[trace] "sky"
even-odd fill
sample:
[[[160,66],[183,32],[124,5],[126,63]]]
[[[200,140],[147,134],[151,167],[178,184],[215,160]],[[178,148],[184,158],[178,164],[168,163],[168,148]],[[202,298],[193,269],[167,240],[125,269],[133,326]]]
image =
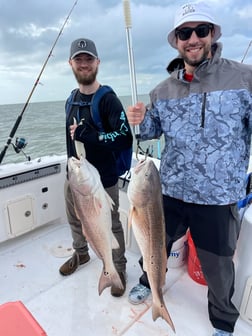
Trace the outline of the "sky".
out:
[[[65,100],[73,88],[78,86],[68,63],[70,46],[73,40],[80,37],[89,38],[95,41],[101,62],[99,68],[98,79],[100,83],[112,86],[119,96],[132,95],[128,55],[127,32],[130,37],[133,57],[134,73],[136,80],[136,94],[148,94],[150,90],[167,77],[166,66],[177,54],[176,50],[167,43],[167,34],[172,28],[175,10],[186,0],[130,0],[131,27],[126,32],[123,0],[76,0],[36,0],[0,0],[0,104],[10,104],[32,102],[55,101]],[[222,27],[222,35],[219,41],[223,44],[222,56],[241,62],[252,64],[252,4],[251,0],[208,0],[209,4],[213,6],[216,20]],[[60,32],[72,8],[74,8],[62,32]],[[57,43],[53,46],[58,37]],[[35,84],[39,78],[39,83]]]

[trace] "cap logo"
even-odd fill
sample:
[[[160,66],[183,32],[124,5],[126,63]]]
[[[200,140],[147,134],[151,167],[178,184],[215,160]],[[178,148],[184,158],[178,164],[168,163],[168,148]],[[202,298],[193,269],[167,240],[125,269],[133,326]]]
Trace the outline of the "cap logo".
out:
[[[182,14],[182,16],[184,16],[190,13],[196,12],[195,11],[195,9],[193,5],[191,4],[187,4],[183,6],[182,11],[183,9]]]
[[[86,48],[87,44],[88,43],[84,40],[82,40],[78,42],[78,46],[81,50],[82,49]]]

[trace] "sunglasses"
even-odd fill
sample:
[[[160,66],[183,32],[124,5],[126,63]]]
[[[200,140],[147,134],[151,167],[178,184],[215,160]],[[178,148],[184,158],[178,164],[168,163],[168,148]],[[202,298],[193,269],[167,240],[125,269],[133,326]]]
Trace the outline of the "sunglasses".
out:
[[[194,31],[199,38],[204,38],[208,36],[209,32],[213,30],[213,28],[214,28],[212,24],[201,24],[193,28],[189,27],[185,27],[180,29],[176,29],[175,32],[176,37],[178,37],[181,41],[185,41],[189,39]]]

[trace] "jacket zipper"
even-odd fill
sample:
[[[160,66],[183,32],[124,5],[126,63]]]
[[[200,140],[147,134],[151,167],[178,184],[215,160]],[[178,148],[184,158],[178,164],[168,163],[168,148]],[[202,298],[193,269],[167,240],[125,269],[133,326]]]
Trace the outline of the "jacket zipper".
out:
[[[203,99],[201,113],[201,127],[204,128],[205,124],[205,115],[206,99],[206,92],[204,92],[203,95]]]

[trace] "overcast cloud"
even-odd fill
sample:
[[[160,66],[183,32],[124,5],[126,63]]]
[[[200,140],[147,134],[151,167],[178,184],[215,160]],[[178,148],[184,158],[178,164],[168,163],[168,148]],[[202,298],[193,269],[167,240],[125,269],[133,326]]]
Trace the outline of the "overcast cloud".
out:
[[[95,41],[101,61],[98,78],[101,83],[111,85],[119,95],[131,95],[125,23],[123,9],[123,1],[117,0],[78,0],[69,20],[60,37],[47,64],[31,98],[30,102],[64,100],[72,89],[77,86],[68,62],[70,43],[75,39],[81,37],[91,38]],[[0,104],[19,103],[26,102],[64,22],[76,0],[45,0],[41,1],[33,0],[0,0],[0,39],[1,43],[0,54]],[[174,10],[185,1],[159,0],[130,0],[132,28],[131,32],[138,93],[143,94],[147,93],[159,82],[168,76],[165,69],[170,60],[176,56],[176,50],[170,47],[167,42],[167,33],[172,27]],[[222,36],[220,40],[223,44],[223,57],[231,58],[238,61],[242,60],[252,39],[252,0],[207,0],[214,5],[217,21],[222,25]],[[244,63],[252,63],[252,46],[248,51]]]

